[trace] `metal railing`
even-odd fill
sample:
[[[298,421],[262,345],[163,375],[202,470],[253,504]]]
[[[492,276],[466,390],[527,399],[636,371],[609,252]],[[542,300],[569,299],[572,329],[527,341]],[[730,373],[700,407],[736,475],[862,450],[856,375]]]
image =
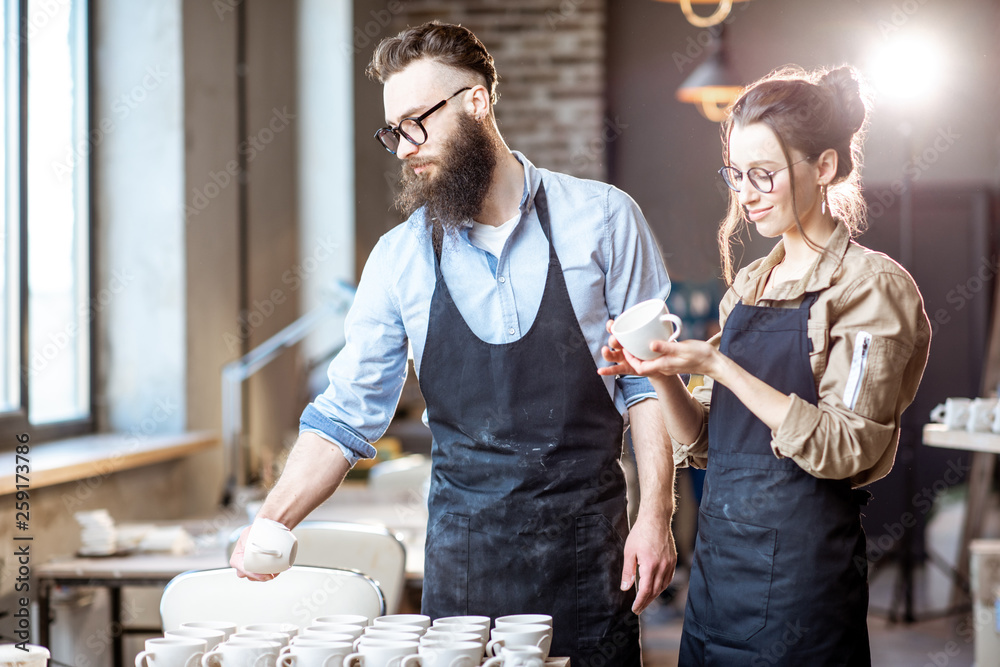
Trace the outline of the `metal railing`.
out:
[[[308,312],[238,359],[225,365],[222,371],[222,434],[226,483],[221,504],[228,506],[232,502],[237,489],[245,485],[246,475],[244,456],[248,443],[244,432],[243,395],[243,383],[249,378],[272,361],[284,351],[298,343],[326,317],[345,313],[350,306],[356,292],[355,286],[339,280],[335,285],[334,295],[320,306]]]

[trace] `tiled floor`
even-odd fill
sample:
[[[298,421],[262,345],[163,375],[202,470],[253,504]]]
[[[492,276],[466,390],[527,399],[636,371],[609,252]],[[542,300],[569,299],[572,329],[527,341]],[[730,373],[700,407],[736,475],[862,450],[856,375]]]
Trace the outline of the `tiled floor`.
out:
[[[895,569],[887,568],[871,580],[871,611],[868,624],[871,639],[872,665],[879,667],[970,667],[973,663],[973,649],[971,627],[968,614],[960,614],[908,624],[888,622],[883,611],[889,607],[893,588],[898,582]],[[685,596],[681,585],[677,597],[668,604],[658,602],[641,615],[644,667],[674,667],[678,665],[678,650],[681,634],[683,609]],[[939,573],[919,571],[915,578],[915,610],[919,618],[930,609],[943,609],[938,599],[947,601],[948,589]],[[682,572],[677,579],[683,579]]]

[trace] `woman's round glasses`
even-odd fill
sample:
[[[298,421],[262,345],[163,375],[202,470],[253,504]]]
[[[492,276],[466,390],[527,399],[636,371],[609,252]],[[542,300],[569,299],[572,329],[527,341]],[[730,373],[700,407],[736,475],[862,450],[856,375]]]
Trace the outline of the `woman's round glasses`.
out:
[[[417,117],[410,117],[402,119],[396,127],[389,126],[383,127],[376,131],[374,138],[389,152],[395,156],[401,137],[405,139],[415,146],[419,146],[426,142],[428,137],[427,132],[422,123],[428,117],[434,112],[442,107],[451,99],[463,92],[471,89],[471,87],[464,87],[447,98],[441,101]]]
[[[775,170],[769,171],[761,167],[755,167],[748,170],[745,175],[755,189],[765,194],[771,193],[774,187],[773,176],[778,173],[810,158],[807,157]],[[725,166],[718,170],[728,187],[735,192],[740,193],[744,178],[744,172],[731,166]]]

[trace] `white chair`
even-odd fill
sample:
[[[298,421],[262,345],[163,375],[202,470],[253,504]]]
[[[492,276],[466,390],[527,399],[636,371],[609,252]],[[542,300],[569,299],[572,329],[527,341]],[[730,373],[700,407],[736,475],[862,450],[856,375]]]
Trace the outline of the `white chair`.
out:
[[[226,568],[182,573],[168,583],[161,598],[160,613],[164,632],[178,628],[182,622],[218,620],[231,622],[239,626],[252,623],[287,622],[305,627],[317,616],[347,613],[363,614],[373,618],[386,612],[384,597],[377,584],[361,573],[338,569],[295,566],[269,581],[259,582],[238,578],[234,569]]]
[[[304,521],[291,530],[299,542],[295,562],[297,566],[330,567],[357,571],[369,577],[377,583],[385,599],[387,613],[397,613],[400,605],[405,584],[406,551],[402,541],[384,526],[330,521]],[[230,537],[227,552],[230,557],[243,527],[233,532]]]
[[[431,472],[431,458],[418,453],[406,456],[377,463],[369,470],[367,485],[369,490],[381,497],[411,498],[415,496],[426,498]]]

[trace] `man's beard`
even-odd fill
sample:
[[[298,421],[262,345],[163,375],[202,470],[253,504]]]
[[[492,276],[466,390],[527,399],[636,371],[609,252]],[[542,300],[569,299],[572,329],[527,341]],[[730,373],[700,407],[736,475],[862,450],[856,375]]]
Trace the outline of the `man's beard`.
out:
[[[402,163],[401,188],[395,199],[395,206],[408,218],[420,207],[426,207],[425,218],[428,227],[438,228],[444,232],[454,231],[479,214],[490,188],[498,159],[497,142],[484,123],[477,122],[469,115],[460,112],[455,135],[444,147],[442,156],[433,162],[437,168],[434,177],[415,173],[412,168],[427,163],[416,157]]]

